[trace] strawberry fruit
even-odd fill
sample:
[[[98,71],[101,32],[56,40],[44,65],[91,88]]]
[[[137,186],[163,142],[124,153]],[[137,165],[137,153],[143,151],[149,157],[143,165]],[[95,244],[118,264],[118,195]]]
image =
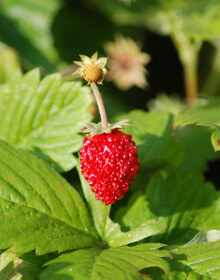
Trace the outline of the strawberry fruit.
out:
[[[84,139],[83,146],[80,151],[81,169],[82,174],[89,183],[92,190],[95,194],[96,199],[103,201],[106,205],[115,203],[118,200],[123,198],[137,174],[139,167],[137,149],[131,135],[119,131],[125,126],[130,126],[130,120],[124,120],[114,124],[109,124],[107,118],[103,102],[98,88],[95,83],[101,84],[107,71],[105,67],[107,60],[106,56],[98,59],[97,51],[91,58],[81,54],[81,61],[74,62],[80,67],[73,73],[79,75],[90,84],[96,100],[101,118],[101,123],[97,124],[89,122],[82,122],[78,124],[86,127],[86,129],[80,132],[89,134],[90,136]]]
[[[110,133],[103,133],[94,135],[84,139],[83,146],[80,151],[81,171],[84,177],[88,182],[91,187],[91,189],[94,193],[97,200],[103,201],[106,205],[115,203],[118,200],[122,199],[128,190],[137,174],[139,167],[137,149],[131,135],[123,132],[117,129],[113,129]]]

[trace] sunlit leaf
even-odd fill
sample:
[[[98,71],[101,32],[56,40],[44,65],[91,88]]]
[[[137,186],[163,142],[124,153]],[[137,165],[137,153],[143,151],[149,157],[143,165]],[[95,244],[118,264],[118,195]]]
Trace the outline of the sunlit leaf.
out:
[[[36,249],[37,254],[44,254],[49,252],[88,247],[98,240],[88,213],[86,206],[74,189],[57,173],[41,160],[22,150],[17,150],[8,144],[1,140],[0,145],[0,222],[1,226],[0,237],[0,248],[3,249],[13,246],[13,250],[19,253],[27,252]]]
[[[171,252],[173,259],[170,260],[171,268],[170,278],[168,279],[175,280],[182,279],[184,280],[193,279],[197,280],[204,279],[210,280],[219,279],[220,275],[220,242],[219,241],[215,242],[207,243],[202,243],[189,246],[182,247],[174,249]]]
[[[121,279],[119,280],[130,279],[145,279],[141,273],[140,270],[146,267],[157,267],[163,270],[168,276],[169,267],[166,261],[161,258],[165,257],[169,257],[169,253],[166,250],[157,250],[164,245],[160,244],[141,244],[133,247],[127,247],[113,248],[102,250],[94,248],[79,250],[69,253],[64,254],[57,259],[49,263],[49,266],[40,274],[40,280],[51,280],[66,279],[63,277],[69,277],[68,279],[104,280]]]
[[[11,48],[7,47],[0,43],[0,84],[3,84],[7,82],[14,73],[15,72],[19,69],[20,65],[16,51]]]
[[[92,101],[92,98],[87,87],[82,87],[81,82],[67,82],[63,83],[59,74],[53,74],[48,76],[41,81],[38,68],[29,72],[22,77],[18,71],[8,83],[0,87],[0,120],[1,124],[0,131],[0,138],[16,146],[27,150],[42,158],[50,163],[55,168],[59,171],[65,171],[69,170],[75,166],[76,160],[72,153],[78,151],[82,144],[82,137],[78,133],[81,127],[76,123],[82,121],[89,121],[92,117],[87,111]]]

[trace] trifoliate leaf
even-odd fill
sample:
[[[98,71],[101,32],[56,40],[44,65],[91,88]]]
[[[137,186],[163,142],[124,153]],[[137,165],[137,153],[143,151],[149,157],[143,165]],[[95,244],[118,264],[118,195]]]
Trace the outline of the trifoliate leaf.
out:
[[[67,171],[74,167],[76,163],[76,159],[72,154],[80,149],[82,142],[82,137],[78,133],[82,128],[75,122],[84,121],[89,121],[92,117],[87,111],[92,101],[88,87],[82,87],[80,82],[62,82],[60,74],[52,74],[40,81],[39,69],[36,69],[29,72],[22,77],[18,71],[8,83],[0,87],[0,120],[1,124],[0,131],[0,138],[7,141],[13,145],[29,151],[49,162],[53,167],[59,171]]]
[[[164,271],[167,276],[168,275],[169,269],[167,262],[162,258],[170,256],[168,252],[164,250],[158,250],[158,248],[162,247],[162,244],[142,244],[132,247],[123,247],[101,250],[97,248],[92,248],[74,251],[70,253],[66,253],[53,261],[52,260],[40,276],[40,280],[57,280],[65,277],[70,279],[93,280],[107,280],[118,279],[122,280],[129,279],[144,279],[146,275],[144,275],[139,271],[147,267],[157,267]]]
[[[37,254],[44,254],[50,252],[81,248],[91,246],[93,242],[97,242],[97,236],[89,216],[86,206],[74,189],[57,173],[44,162],[24,151],[18,150],[1,140],[0,145],[0,220],[1,227],[0,236],[0,248],[3,249],[13,246],[13,251],[20,253],[28,252],[36,249]]]

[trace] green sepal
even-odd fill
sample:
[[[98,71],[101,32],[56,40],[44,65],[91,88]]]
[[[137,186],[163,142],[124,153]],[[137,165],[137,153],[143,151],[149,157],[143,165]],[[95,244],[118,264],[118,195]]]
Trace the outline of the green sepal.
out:
[[[126,119],[119,122],[115,123],[112,124],[108,123],[108,127],[107,129],[103,129],[102,124],[101,122],[97,124],[96,123],[88,122],[77,122],[78,125],[86,127],[87,128],[79,132],[88,134],[92,136],[97,134],[110,133],[115,129],[122,129],[126,126],[132,126],[132,125],[128,123],[133,121],[129,119]]]

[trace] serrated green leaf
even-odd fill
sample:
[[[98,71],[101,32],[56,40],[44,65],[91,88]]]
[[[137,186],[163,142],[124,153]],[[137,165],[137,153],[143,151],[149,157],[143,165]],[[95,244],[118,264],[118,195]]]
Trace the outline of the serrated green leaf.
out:
[[[23,65],[29,69],[38,66],[42,66],[49,72],[55,71],[57,67],[56,63],[59,62],[58,54],[54,46],[51,29],[52,22],[55,15],[60,6],[61,1],[57,0],[50,0],[46,1],[42,0],[34,0],[30,1],[22,0],[1,0],[0,25],[1,25],[0,38],[3,42],[17,50],[23,59]]]
[[[181,143],[177,142],[171,134],[172,117],[169,113],[151,112],[147,113],[140,110],[134,110],[129,113],[124,115],[120,115],[119,120],[125,119],[129,119],[134,121],[131,128],[126,128],[123,130],[127,133],[131,133],[136,144],[138,148],[139,159],[142,167],[144,166],[148,167],[154,165],[162,164],[166,162],[174,166],[178,165],[182,159],[184,151]]]
[[[60,74],[52,74],[40,81],[40,74],[38,68],[29,72],[23,76],[18,72],[14,75],[9,83],[0,87],[0,120],[1,124],[0,131],[0,138],[16,146],[27,150],[49,162],[53,167],[59,171],[68,171],[76,165],[76,159],[72,154],[80,149],[82,142],[82,137],[78,133],[82,128],[75,122],[84,121],[89,121],[92,117],[87,111],[92,101],[92,98],[87,87],[82,87],[81,82],[62,82]]]
[[[220,99],[216,99],[210,101],[203,105],[198,106],[189,108],[182,111],[176,118],[174,122],[174,126],[183,126],[191,124],[197,124],[195,125],[205,126],[213,128],[217,128],[220,127],[220,118],[219,114],[220,106]]]
[[[74,189],[57,173],[53,170],[44,162],[30,154],[22,150],[17,150],[8,144],[1,140],[0,145],[0,222],[1,226],[0,237],[0,248],[3,249],[13,246],[13,250],[19,253],[27,252],[36,249],[37,254],[42,254],[58,250],[61,251],[91,246],[93,242],[97,242],[97,236],[89,216],[86,206]]]
[[[220,119],[219,115],[220,105],[220,101],[219,99],[215,99],[208,102],[207,104],[199,106],[193,107],[187,109],[182,111],[176,118],[174,124],[174,126],[183,126],[187,125],[194,124],[201,126],[210,127],[208,128],[214,129],[214,131],[211,136],[211,141],[215,151],[219,151],[220,149],[220,135],[219,131],[220,125]]]
[[[177,280],[181,279],[186,280],[190,279],[201,280],[199,279],[208,280],[218,280],[220,277],[220,241],[216,241],[216,242],[196,244],[184,247],[177,248],[172,250],[171,253],[173,257],[170,261],[171,267],[170,280]]]
[[[158,234],[163,232],[163,225],[159,225],[161,224],[156,221],[157,220],[149,219],[145,221],[139,226],[131,230],[126,232],[122,232],[121,229],[120,225],[117,223],[113,223],[109,218],[107,221],[105,232],[105,237],[104,239],[107,244],[111,247],[116,247],[125,245],[139,241],[147,237]]]
[[[0,280],[20,280],[18,279],[27,280],[37,280],[40,269],[38,266],[31,263],[23,260],[17,257],[14,252],[10,249],[8,249],[8,250],[1,254],[0,257]]]
[[[158,267],[168,274],[169,268],[166,261],[161,258],[164,257],[169,257],[169,254],[166,250],[157,250],[164,245],[161,244],[143,244],[132,247],[111,248],[101,251],[100,249],[94,248],[79,250],[69,253],[64,254],[57,259],[49,263],[49,266],[41,273],[40,278],[42,280],[56,280],[66,277],[70,277],[70,279],[79,279],[83,280],[86,279],[97,280],[101,279],[104,280],[121,279],[119,280],[128,279],[144,279],[144,275],[140,274],[140,270],[146,267]]]
[[[163,227],[163,233],[152,236],[148,238],[148,242],[160,242],[168,244],[183,245],[188,242],[201,230],[206,231],[213,229],[219,230],[220,226],[218,221],[220,213],[220,198],[218,194],[210,183],[205,183],[203,178],[200,174],[192,173],[184,178],[176,173],[175,172],[170,174],[167,178],[165,176],[155,175],[150,182],[147,188],[147,194],[145,195],[139,193],[135,198],[131,198],[130,203],[122,209],[116,216],[116,221],[120,223],[122,227],[131,230],[149,219],[153,219],[157,221],[160,226]]]

